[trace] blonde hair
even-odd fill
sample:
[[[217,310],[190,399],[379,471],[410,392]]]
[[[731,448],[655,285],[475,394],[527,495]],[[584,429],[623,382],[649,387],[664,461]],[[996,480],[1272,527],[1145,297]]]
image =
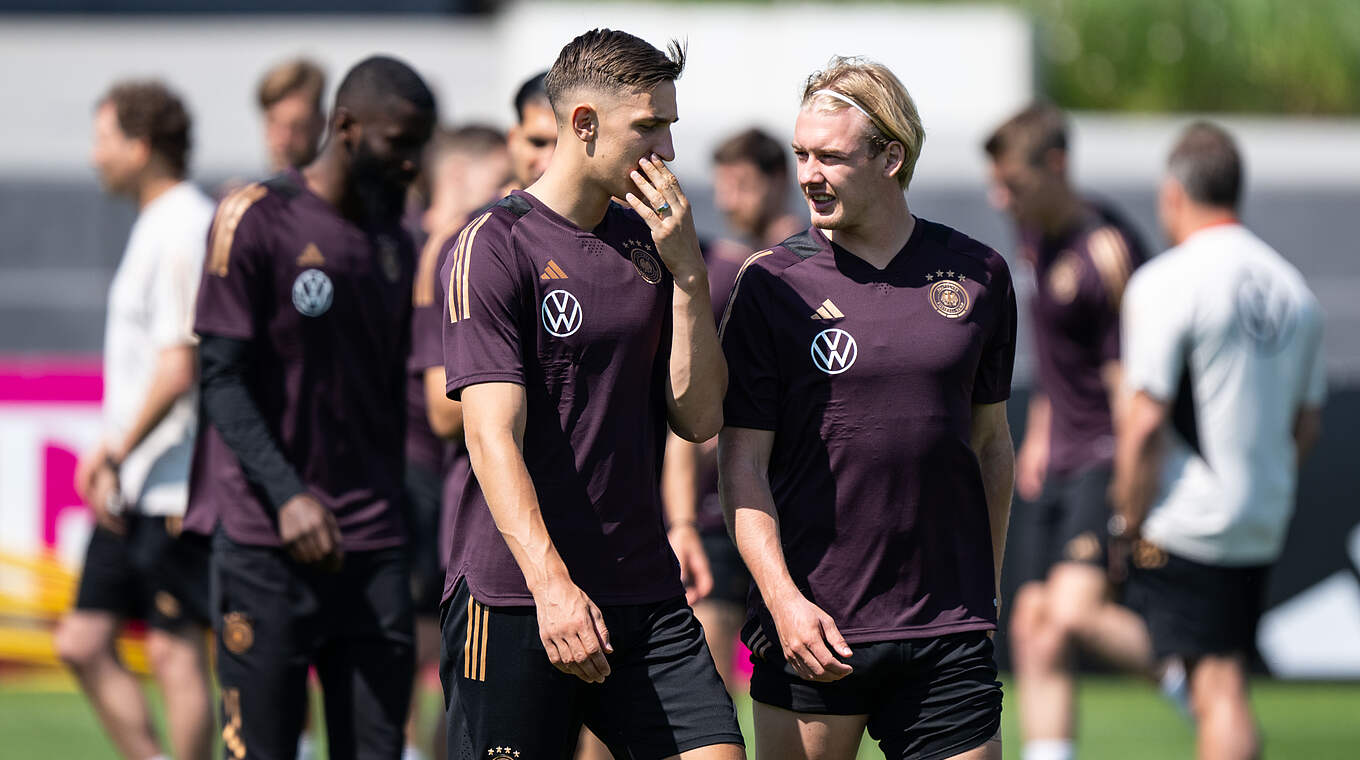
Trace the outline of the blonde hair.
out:
[[[831,59],[826,68],[810,75],[806,81],[802,99],[803,108],[815,105],[821,110],[836,111],[856,107],[869,118],[871,129],[867,138],[875,156],[894,141],[902,144],[905,154],[903,164],[895,176],[903,190],[909,185],[923,145],[925,134],[916,106],[904,85],[887,67],[864,58],[836,56]]]

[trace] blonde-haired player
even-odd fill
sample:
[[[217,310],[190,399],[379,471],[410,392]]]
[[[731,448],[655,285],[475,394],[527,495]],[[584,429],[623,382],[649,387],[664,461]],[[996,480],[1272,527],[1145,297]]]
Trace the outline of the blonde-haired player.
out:
[[[735,541],[759,588],[742,635],[755,657],[751,687],[759,758],[853,758],[866,728],[888,758],[1000,758],[1001,695],[989,632],[996,628],[996,596],[1013,480],[1014,457],[1005,413],[1014,355],[1015,301],[1008,267],[997,253],[953,229],[912,216],[904,196],[924,139],[920,120],[907,90],[887,68],[861,59],[838,58],[808,79],[795,129],[798,182],[808,202],[813,228],[750,258],[738,278],[721,330],[730,376],[719,455],[722,501]]]

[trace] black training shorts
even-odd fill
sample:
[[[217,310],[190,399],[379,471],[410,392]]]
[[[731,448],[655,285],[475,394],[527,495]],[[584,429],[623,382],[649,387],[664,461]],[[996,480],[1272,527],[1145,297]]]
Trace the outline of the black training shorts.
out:
[[[173,632],[190,625],[206,627],[210,624],[209,599],[209,550],[206,544],[178,535],[178,518],[129,514],[123,516],[125,533],[121,536],[97,525],[88,546],[75,605],[77,610],[109,612],[123,618],[145,621],[152,628]]]

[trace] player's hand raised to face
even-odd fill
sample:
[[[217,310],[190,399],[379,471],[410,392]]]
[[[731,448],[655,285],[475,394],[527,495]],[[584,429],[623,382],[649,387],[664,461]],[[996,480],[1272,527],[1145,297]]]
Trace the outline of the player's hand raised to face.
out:
[[[612,670],[605,656],[613,651],[601,611],[582,590],[567,579],[546,584],[533,592],[541,640],[551,664],[559,670],[591,683],[602,683]]]
[[[654,153],[650,158],[644,158],[639,161],[639,168],[632,171],[630,177],[638,189],[638,193],[630,193],[624,198],[648,225],[659,254],[667,268],[682,286],[701,274],[707,277],[688,200],[674,175]]]
[[[341,536],[333,514],[309,494],[300,494],[293,497],[280,508],[278,515],[279,534],[282,542],[295,560],[307,564],[319,564],[325,569],[332,571],[338,570],[342,561]]]
[[[836,657],[849,658],[853,653],[829,615],[800,594],[796,593],[769,605],[786,660],[799,676],[807,681],[832,682],[849,675],[853,669]]]

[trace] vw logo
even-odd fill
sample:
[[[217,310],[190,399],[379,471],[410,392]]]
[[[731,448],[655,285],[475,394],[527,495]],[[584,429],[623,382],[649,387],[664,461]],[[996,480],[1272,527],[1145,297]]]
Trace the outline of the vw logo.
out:
[[[331,280],[323,271],[316,269],[308,269],[297,276],[292,289],[292,301],[297,311],[307,317],[319,317],[328,311],[333,302],[333,286]]]
[[[582,309],[576,297],[566,290],[555,290],[548,293],[543,300],[541,309],[543,324],[546,330],[555,337],[568,337],[578,331],[583,321]]]
[[[812,341],[811,352],[812,359],[817,368],[826,373],[832,375],[843,373],[853,365],[857,357],[857,345],[855,339],[847,332],[837,327],[821,331]]]

